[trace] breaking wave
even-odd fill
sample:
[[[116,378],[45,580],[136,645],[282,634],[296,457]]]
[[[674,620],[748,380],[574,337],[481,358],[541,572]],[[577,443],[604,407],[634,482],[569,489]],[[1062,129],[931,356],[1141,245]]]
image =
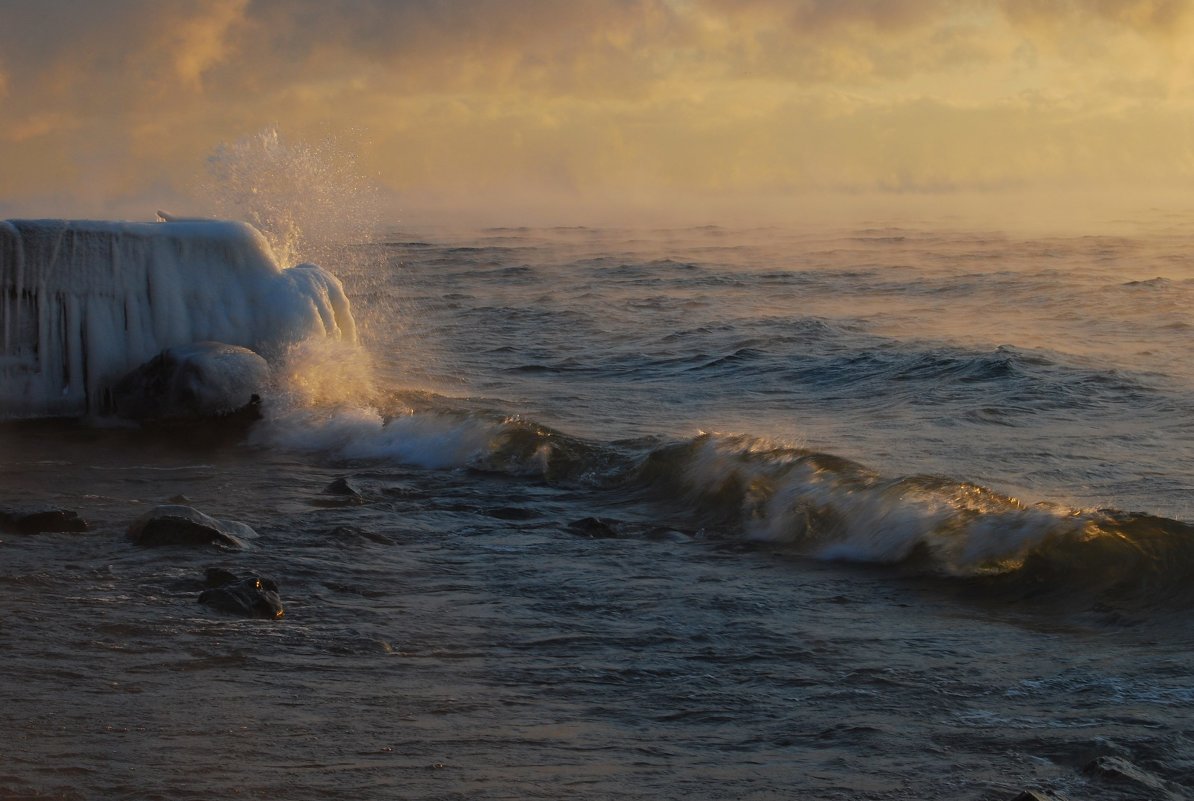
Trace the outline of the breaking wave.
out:
[[[663,442],[652,438],[607,444],[584,440],[521,417],[450,408],[445,399],[407,399],[384,412],[363,407],[305,408],[265,420],[255,435],[256,443],[318,453],[346,463],[392,463],[426,468],[480,471],[583,489],[601,496],[640,502],[656,517],[657,526],[607,521],[613,535],[633,536],[665,529],[711,540],[730,540],[821,560],[890,565],[915,574],[955,578],[1026,598],[1073,595],[1128,598],[1165,605],[1189,602],[1194,584],[1194,526],[1160,516],[1109,509],[1077,509],[1050,503],[1028,503],[972,482],[934,475],[887,476],[841,456],[743,435],[704,433],[683,441]]]

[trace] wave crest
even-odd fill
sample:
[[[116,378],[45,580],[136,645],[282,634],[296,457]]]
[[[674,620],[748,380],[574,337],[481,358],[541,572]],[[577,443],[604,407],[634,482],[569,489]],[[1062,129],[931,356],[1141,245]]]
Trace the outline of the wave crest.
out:
[[[1055,593],[1134,596],[1153,602],[1184,603],[1194,597],[1194,526],[1167,518],[1108,509],[1081,510],[1045,503],[1030,505],[977,484],[936,476],[885,477],[855,462],[837,456],[738,435],[703,434],[692,440],[654,450],[643,463],[637,476],[659,495],[703,522],[734,532],[752,541],[769,543],[819,559],[906,565],[929,573],[984,580],[1021,596]]]
[[[1106,509],[1082,510],[1049,503],[1029,504],[973,482],[932,475],[890,477],[841,456],[749,436],[703,433],[689,440],[662,444],[650,440],[612,444],[592,443],[526,419],[452,407],[446,398],[425,398],[388,414],[362,407],[295,407],[264,421],[257,442],[324,453],[338,459],[391,462],[433,469],[469,469],[558,484],[614,491],[618,498],[644,500],[667,527],[776,547],[816,559],[894,565],[917,573],[957,578],[1021,597],[1125,594],[1168,603],[1194,599],[1194,526],[1157,516]]]

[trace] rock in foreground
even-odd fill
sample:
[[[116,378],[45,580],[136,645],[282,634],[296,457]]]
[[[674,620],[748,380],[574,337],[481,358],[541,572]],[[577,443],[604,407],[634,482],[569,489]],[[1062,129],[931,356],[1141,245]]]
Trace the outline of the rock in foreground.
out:
[[[0,530],[14,533],[29,534],[51,532],[82,532],[88,529],[87,523],[74,511],[50,506],[40,505],[23,507],[0,507]]]
[[[270,381],[270,368],[262,357],[248,348],[208,341],[167,348],[149,361],[125,375],[111,389],[110,399],[113,410],[119,417],[146,422],[182,422],[224,417],[255,408]]]
[[[177,505],[164,505],[156,507],[140,517],[130,525],[128,533],[134,543],[143,546],[159,546],[174,545],[197,546],[213,545],[224,548],[241,549],[245,544],[242,538],[251,538],[257,536],[251,527],[241,522],[217,520],[189,506]]]
[[[241,577],[221,568],[212,568],[207,571],[206,583],[208,588],[201,593],[198,599],[200,603],[222,612],[245,617],[268,619],[277,619],[285,616],[276,583],[267,578],[252,574]]]
[[[1177,801],[1188,797],[1183,788],[1171,784],[1122,757],[1112,756],[1100,756],[1085,766],[1084,771],[1087,775],[1130,788],[1139,792],[1144,796],[1157,801]]]
[[[365,500],[360,491],[345,477],[340,477],[328,484],[323,490],[321,496],[311,501],[312,505],[324,507],[339,507],[363,504]]]

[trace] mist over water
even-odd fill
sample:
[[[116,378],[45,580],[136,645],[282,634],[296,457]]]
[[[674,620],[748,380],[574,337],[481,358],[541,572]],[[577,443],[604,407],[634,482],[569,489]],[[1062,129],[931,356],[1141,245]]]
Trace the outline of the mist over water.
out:
[[[585,437],[690,436],[701,429],[806,445],[858,460],[885,472],[924,472],[975,480],[1036,500],[1119,506],[1190,517],[1179,490],[1167,496],[1158,486],[1129,484],[1144,461],[1156,475],[1190,463],[1184,390],[1190,383],[1183,312],[1190,286],[1184,241],[1079,238],[1024,241],[1008,235],[907,230],[735,231],[714,228],[650,232],[573,230],[488,232],[467,244],[390,243],[399,280],[387,292],[404,295],[420,347],[381,355],[379,366],[395,384],[425,382],[450,394],[484,394],[520,401],[535,419]],[[1078,471],[1041,470],[1066,457],[1078,460]],[[1090,484],[1089,468],[1108,472],[1105,483]],[[359,314],[368,318],[371,295],[358,302]]]
[[[267,131],[213,153],[213,175],[228,186],[229,210],[257,224],[285,263],[315,258],[344,282],[360,342],[308,339],[279,356],[260,422],[223,436],[47,422],[0,426],[0,475],[9,501],[69,506],[92,523],[88,534],[2,535],[0,597],[5,752],[0,797],[510,798],[639,798],[1009,799],[1031,787],[1053,798],[1184,798],[1194,786],[1189,728],[1194,459],[1190,309],[1194,236],[1150,219],[1117,236],[1045,236],[927,224],[765,228],[364,229],[351,169],[338,190],[320,153]],[[210,515],[248,522],[259,535],[242,552],[133,548],[124,531],[145,509],[179,496]],[[239,621],[195,603],[205,567],[269,575],[287,607],[282,621]]]

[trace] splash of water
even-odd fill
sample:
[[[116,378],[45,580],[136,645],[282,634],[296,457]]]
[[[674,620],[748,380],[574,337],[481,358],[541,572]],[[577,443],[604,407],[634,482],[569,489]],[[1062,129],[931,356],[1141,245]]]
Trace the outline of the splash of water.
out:
[[[376,393],[372,364],[367,353],[355,342],[331,340],[322,341],[311,338],[296,343],[289,348],[275,367],[275,375],[288,405],[303,407],[338,407],[370,404]]]
[[[265,235],[280,262],[287,265],[310,260],[333,268],[345,256],[346,246],[371,242],[377,228],[377,190],[365,178],[354,155],[331,138],[315,143],[288,140],[273,126],[248,136],[217,146],[207,158],[208,180],[203,188],[217,215],[250,223]]]
[[[208,177],[203,188],[216,215],[247,221],[263,233],[281,263],[312,261],[324,266],[343,279],[350,295],[362,291],[376,273],[377,250],[370,247],[379,228],[378,191],[363,175],[355,155],[333,138],[312,142],[287,139],[276,127],[271,127],[214,148],[207,160]],[[370,418],[375,390],[372,360],[363,342],[351,342],[321,343],[306,340],[291,347],[275,366],[276,391],[266,404],[268,423],[283,427],[321,427],[327,415],[349,413]]]
[[[407,322],[410,315],[402,300],[384,286],[386,251],[377,245],[382,227],[382,190],[363,173],[356,155],[339,141],[329,137],[316,142],[296,140],[286,137],[274,126],[214,147],[207,159],[207,177],[201,188],[214,215],[248,222],[263,233],[282,265],[313,260],[339,277],[354,300],[358,338],[367,349],[375,341],[392,342],[396,331],[401,330],[405,342],[416,337]],[[368,297],[367,305],[355,302]]]

